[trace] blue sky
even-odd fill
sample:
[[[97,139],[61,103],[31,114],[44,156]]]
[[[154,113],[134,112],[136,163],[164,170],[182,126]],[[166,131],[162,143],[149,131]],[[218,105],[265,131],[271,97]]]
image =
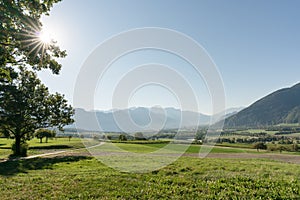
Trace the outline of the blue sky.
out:
[[[63,68],[59,76],[52,75],[47,70],[38,74],[52,92],[57,91],[65,94],[68,100],[72,103],[73,99],[73,91],[77,76],[83,63],[90,53],[100,44],[108,38],[121,32],[135,28],[150,27],[159,27],[173,29],[191,37],[204,47],[216,64],[223,79],[226,95],[226,103],[227,107],[247,106],[260,98],[277,89],[291,86],[300,81],[300,11],[300,1],[294,0],[281,1],[275,0],[253,1],[248,0],[244,1],[232,0],[225,1],[199,0],[190,1],[158,0],[151,1],[141,0],[112,0],[108,1],[90,0],[83,1],[77,0],[65,0],[55,5],[49,16],[43,17],[44,26],[58,42],[62,48],[67,50],[68,56],[61,61]],[[167,62],[186,75],[197,93],[199,100],[201,113],[210,113],[211,109],[209,95],[204,82],[201,78],[195,77],[187,65],[170,55],[150,51],[130,55],[117,63],[111,71],[115,76],[115,84],[122,73],[121,66],[128,69],[137,64],[152,62]],[[172,94],[162,88],[155,88],[155,86],[150,86],[137,91],[129,103],[130,106],[149,106],[160,103],[162,107],[170,106],[178,106]],[[113,88],[113,84],[106,83],[104,92],[95,91],[95,109],[110,110],[110,92]],[[157,98],[151,98],[155,94]]]

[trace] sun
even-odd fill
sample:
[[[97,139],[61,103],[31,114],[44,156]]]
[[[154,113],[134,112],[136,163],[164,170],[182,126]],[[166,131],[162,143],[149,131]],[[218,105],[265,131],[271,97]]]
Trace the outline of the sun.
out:
[[[49,29],[40,26],[36,24],[29,20],[25,22],[27,26],[19,33],[23,38],[24,36],[24,40],[22,40],[22,44],[25,48],[29,48],[29,54],[33,54],[34,56],[38,56],[42,64],[45,55],[49,49],[53,48],[53,47],[56,43],[55,39],[54,39],[52,34],[50,34]]]
[[[44,29],[39,32],[39,37],[40,41],[44,44],[50,44],[52,40],[51,34],[46,30]]]

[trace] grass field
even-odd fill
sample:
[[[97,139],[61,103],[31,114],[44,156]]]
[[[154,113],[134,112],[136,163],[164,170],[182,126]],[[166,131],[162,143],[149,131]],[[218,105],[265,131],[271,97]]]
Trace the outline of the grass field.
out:
[[[119,147],[125,150],[138,153],[140,152],[144,153],[145,152],[153,152],[160,148],[162,148],[166,145],[164,144],[147,144],[143,145],[137,144],[129,144],[131,145],[125,144],[120,144],[115,144]],[[236,148],[227,148],[217,147],[213,147],[210,153],[242,153],[251,151],[252,152],[254,150],[247,150]],[[199,153],[199,151],[201,147],[200,145],[189,145],[189,146],[186,151],[186,153]],[[180,145],[178,144],[172,149],[176,148],[176,146],[183,146],[185,145]]]
[[[195,158],[183,157],[172,164],[162,169],[150,173],[142,174],[122,173],[105,166],[95,159],[87,157],[75,157],[65,156],[67,157],[43,158],[38,158],[30,160],[12,161],[0,163],[0,177],[1,199],[170,199],[272,199],[294,199],[300,197],[300,170],[299,165],[263,160],[212,159],[208,158],[203,159]]]
[[[218,158],[200,158],[188,155],[197,155],[201,146],[193,145],[187,148],[186,155],[169,165],[149,173],[127,173],[118,171],[107,166],[96,159],[89,156],[86,150],[72,151],[83,146],[80,139],[74,138],[70,141],[66,138],[61,138],[40,144],[36,139],[30,141],[31,151],[37,152],[46,150],[53,151],[53,147],[60,147],[68,152],[54,156],[43,157],[24,160],[10,160],[0,163],[0,176],[1,200],[10,199],[295,199],[300,198],[300,169],[299,164],[275,161],[265,158],[242,157],[236,158],[225,157],[228,155],[252,155],[268,155],[263,151],[258,153],[253,149],[244,148],[239,146],[235,147],[217,146],[212,149],[211,155],[222,155]],[[137,153],[145,153],[154,152],[167,144],[133,144],[115,143],[120,149]],[[6,157],[10,152],[11,141],[6,139],[0,139],[0,156]]]
[[[29,146],[28,155],[34,155],[52,151],[64,149],[73,149],[80,148],[84,147],[84,146],[79,138],[72,138],[69,142],[69,138],[62,138],[50,139],[49,138],[48,143],[42,142],[44,143],[40,143],[39,139],[35,138],[29,141],[28,142]],[[11,146],[13,142],[13,140],[12,139],[0,138],[0,159],[6,158],[12,153],[11,150]]]

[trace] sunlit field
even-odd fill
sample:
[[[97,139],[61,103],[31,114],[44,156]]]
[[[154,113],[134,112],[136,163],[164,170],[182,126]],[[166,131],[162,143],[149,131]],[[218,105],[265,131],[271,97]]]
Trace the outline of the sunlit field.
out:
[[[196,157],[201,145],[191,145],[183,156],[173,163],[160,169],[147,173],[126,173],[110,168],[91,156],[87,150],[82,149],[83,145],[79,138],[59,138],[51,140],[47,143],[39,143],[38,139],[30,140],[31,154],[53,150],[52,147],[60,147],[67,152],[56,155],[29,159],[0,162],[0,177],[1,199],[170,199],[234,199],[238,197],[238,199],[294,199],[300,197],[300,171],[299,164],[292,163],[261,157],[244,157],[233,158],[229,155],[277,155],[264,151],[258,152],[254,149],[237,147],[214,147],[207,158]],[[141,144],[115,143],[119,148],[130,152],[141,153],[153,152],[167,144]],[[0,151],[2,158],[9,154],[11,141],[6,139],[0,139]],[[76,148],[81,150],[76,152]],[[212,158],[215,156],[224,156]]]
[[[258,159],[215,159],[207,158],[203,159],[197,158],[183,157],[166,167],[150,173],[142,174],[122,173],[110,168],[93,158],[83,156],[67,157],[44,158],[36,158],[31,160],[11,161],[4,163],[0,163],[0,173],[1,199],[113,199],[226,199],[283,199],[294,199],[300,197],[300,169],[298,165]]]

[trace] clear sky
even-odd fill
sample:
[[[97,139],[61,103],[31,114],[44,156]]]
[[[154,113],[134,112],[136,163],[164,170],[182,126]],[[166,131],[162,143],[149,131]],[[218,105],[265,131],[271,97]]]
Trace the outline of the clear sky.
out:
[[[247,0],[243,1],[237,0],[206,0],[183,1],[167,0],[111,0],[107,1],[95,0],[64,0],[54,6],[49,16],[43,17],[44,26],[63,49],[67,50],[68,56],[61,61],[63,67],[59,76],[52,75],[47,70],[38,74],[52,92],[57,91],[65,94],[67,99],[72,103],[74,86],[77,76],[84,61],[95,48],[104,41],[114,35],[134,28],[151,27],[159,27],[173,29],[191,37],[204,47],[216,64],[223,80],[226,94],[226,103],[227,107],[247,106],[262,97],[280,88],[291,86],[300,81],[300,1],[294,0],[269,0],[259,1]],[[189,79],[199,98],[200,111],[204,113],[210,113],[211,103],[203,80],[194,76],[188,65],[174,56],[160,52],[146,51],[148,52],[139,52],[120,59],[111,70],[116,80],[107,79],[103,86],[100,80],[98,88],[104,86],[106,88],[95,92],[95,109],[107,110],[112,108],[110,95],[114,85],[122,75],[122,70],[142,64],[151,62],[166,63],[173,66]],[[164,107],[171,106],[177,107],[178,103],[169,91],[155,86],[150,86],[139,89],[129,101],[129,106],[149,106],[158,104]],[[151,98],[154,94],[156,98]],[[113,83],[108,84],[109,80]]]

